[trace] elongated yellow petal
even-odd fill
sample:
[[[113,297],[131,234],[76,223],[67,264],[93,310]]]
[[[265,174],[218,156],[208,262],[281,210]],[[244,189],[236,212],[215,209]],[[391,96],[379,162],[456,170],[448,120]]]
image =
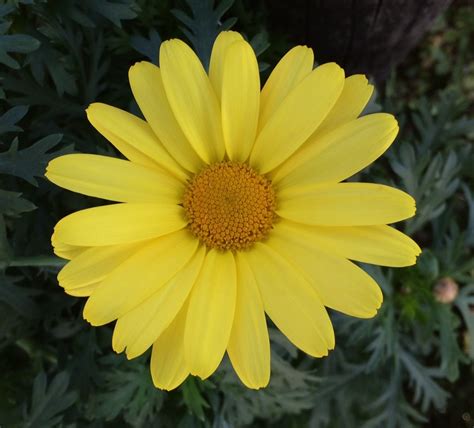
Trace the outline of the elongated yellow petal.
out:
[[[126,157],[133,162],[150,167],[154,167],[158,166],[170,172],[183,180],[187,180],[187,174],[169,154],[158,139],[148,124],[141,119],[123,110],[101,103],[92,103],[86,111],[89,122]]]
[[[312,247],[345,258],[362,262],[385,266],[400,267],[416,264],[416,257],[421,253],[421,249],[410,237],[387,225],[362,226],[309,226],[282,220],[277,224],[276,229],[280,235],[285,234],[301,241],[307,241]]]
[[[208,163],[218,162],[223,159],[225,151],[222,134],[222,129],[219,105],[215,93],[199,59],[189,46],[177,39],[163,42],[160,49],[160,61],[162,77],[165,91],[172,110],[184,134],[201,158]]]
[[[72,259],[78,255],[84,250],[88,247],[83,247],[83,249],[79,247],[76,247],[76,250],[66,251],[54,248],[53,249],[54,254],[61,258],[68,260]]]
[[[84,154],[69,154],[54,159],[49,163],[45,174],[48,179],[57,185],[72,191],[95,197],[121,202],[180,203],[184,189],[183,183],[165,171],[155,168],[154,169],[120,159],[98,155]]]
[[[291,186],[300,186],[311,184],[338,182],[350,177],[370,164],[384,153],[393,142],[398,132],[398,124],[393,116],[385,113],[377,113],[360,118],[347,123],[321,136],[311,139],[292,156],[283,163],[272,175],[273,182],[280,188]]]
[[[53,248],[54,253],[59,257],[69,260],[71,260],[78,256],[88,249],[90,247],[80,246],[74,246],[66,244],[57,240],[57,236],[53,233],[52,238],[51,236],[51,241]]]
[[[222,91],[221,105],[223,133],[227,154],[231,160],[243,162],[247,159],[254,144],[257,128],[259,110],[260,90],[259,70],[255,54],[251,46],[243,40],[234,43],[228,48],[223,68]]]
[[[177,122],[169,104],[164,88],[160,69],[156,66],[148,62],[139,62],[130,68],[129,73],[129,81],[134,97],[147,121],[164,146],[173,157],[181,165],[188,170],[195,173],[202,167],[203,163],[186,138]]]
[[[250,157],[250,164],[262,173],[267,173],[279,165],[297,150],[317,128],[327,115],[342,91],[344,79],[344,72],[336,63],[329,63],[320,66],[315,69],[295,87],[281,103],[278,108],[268,121],[258,136]]]
[[[258,286],[248,264],[237,254],[236,258],[237,276],[237,289],[236,306],[234,320],[227,350],[234,369],[243,383],[250,388],[257,389],[267,386],[270,378],[270,345],[263,304]]]
[[[412,217],[415,213],[415,201],[410,195],[397,189],[384,185],[368,183],[340,183],[332,184],[290,188],[279,192],[279,205],[276,213],[282,217],[300,223],[311,225],[344,226],[377,225],[393,223]]]
[[[138,244],[118,245],[98,247],[90,247],[72,260],[59,272],[58,277],[59,284],[64,288],[69,290],[86,286],[90,284],[100,282],[117,267],[133,254],[143,243]]]
[[[328,315],[319,296],[303,275],[293,268],[288,261],[267,245],[262,243],[256,243],[251,251],[239,254],[239,264],[244,260],[248,263],[254,275],[260,290],[266,312],[275,324],[288,338],[294,345],[310,355],[317,357],[327,356],[329,350],[334,348],[335,341],[332,325]]]
[[[383,297],[379,287],[373,279],[361,269],[344,258],[330,253],[319,246],[317,241],[313,239],[311,233],[293,233],[295,228],[290,228],[287,223],[281,222],[275,228],[266,244],[290,261],[295,266],[301,270],[321,298],[324,305],[352,316],[363,318],[369,318],[375,315],[382,302]]]
[[[191,373],[205,379],[215,371],[221,361],[227,347],[234,317],[236,294],[236,268],[233,254],[229,252],[219,252],[213,249],[207,254],[200,274],[190,296],[184,338],[186,363]]]
[[[262,90],[261,96],[259,126],[259,131],[263,128],[279,107],[282,102],[286,97],[312,70],[314,63],[314,57],[313,50],[305,46],[296,46],[289,51],[285,55],[278,63],[271,73]]]
[[[348,76],[345,80],[343,89],[336,103],[331,110],[316,132],[319,135],[327,131],[335,128],[347,122],[354,120],[360,115],[370,99],[374,89],[373,85],[368,84],[367,78],[361,74]]]
[[[64,290],[66,294],[77,297],[87,297],[89,296],[100,286],[101,282],[97,282],[82,287],[67,289]]]
[[[160,236],[184,228],[186,224],[182,207],[175,205],[143,204],[117,204],[91,208],[76,212],[65,217],[55,225],[55,234],[58,241],[71,245],[86,246],[103,246],[135,242]]]
[[[206,251],[202,246],[192,258],[175,276],[144,302],[118,319],[114,330],[113,341],[113,349],[117,352],[121,352],[126,348],[127,358],[131,359],[143,354],[169,325],[183,305],[199,273]]]
[[[104,279],[99,288],[97,288],[88,300],[84,309],[84,318],[93,325],[103,325],[125,315],[129,311],[135,308],[155,293],[186,265],[196,251],[199,242],[186,230],[167,235],[152,241],[129,258]]]
[[[232,31],[222,31],[217,37],[213,46],[210,60],[209,73],[209,78],[215,92],[219,101],[221,99],[222,87],[222,82],[224,70],[224,63],[227,50],[234,42],[243,40],[243,37],[238,32]]]
[[[187,304],[185,304],[168,328],[159,336],[153,346],[150,366],[151,374],[154,385],[158,388],[166,390],[172,390],[179,386],[187,377],[189,374],[185,359],[184,342],[184,333],[186,322]]]

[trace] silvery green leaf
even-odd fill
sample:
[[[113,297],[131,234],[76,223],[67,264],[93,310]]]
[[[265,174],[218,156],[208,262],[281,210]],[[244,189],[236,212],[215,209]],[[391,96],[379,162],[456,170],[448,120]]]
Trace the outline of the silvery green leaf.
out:
[[[37,185],[36,177],[44,176],[45,169],[48,162],[52,159],[71,150],[70,146],[54,152],[50,152],[62,139],[62,134],[53,134],[38,141],[31,146],[23,150],[19,150],[19,144],[17,138],[13,141],[8,151],[0,153],[0,173],[12,175],[23,179],[33,185]]]
[[[20,69],[20,64],[9,54],[18,53],[27,53],[32,52],[39,48],[40,42],[36,39],[28,35],[21,34],[11,35],[6,34],[2,35],[0,33],[0,63],[14,69]]]
[[[21,193],[8,191],[0,189],[0,214],[4,214],[10,216],[16,216],[22,213],[34,210],[36,207],[33,203],[21,197]]]
[[[154,29],[150,29],[149,32],[148,38],[143,37],[138,35],[131,36],[130,41],[131,46],[137,51],[149,59],[154,64],[158,65],[159,55],[159,50],[162,40],[158,32]]]
[[[223,22],[221,20],[223,16],[233,4],[235,0],[220,0],[214,8],[214,0],[185,0],[192,14],[188,14],[178,9],[173,9],[172,13],[183,25],[181,29],[191,43],[194,49],[201,60],[205,69],[208,70],[212,47],[215,39],[220,32],[230,29],[236,22],[236,18],[230,18]]]
[[[76,402],[78,396],[75,391],[68,391],[69,383],[69,374],[66,372],[59,372],[49,383],[44,372],[40,372],[34,380],[31,401],[24,415],[24,428],[52,428],[58,426],[61,422],[63,418],[62,413]]]
[[[10,132],[18,132],[23,129],[15,124],[20,121],[26,114],[29,108],[28,106],[15,106],[6,111],[0,118],[0,135]]]
[[[461,288],[457,298],[454,303],[460,311],[466,325],[468,334],[468,354],[470,358],[474,360],[474,313],[473,309],[474,305],[474,284],[470,284]]]

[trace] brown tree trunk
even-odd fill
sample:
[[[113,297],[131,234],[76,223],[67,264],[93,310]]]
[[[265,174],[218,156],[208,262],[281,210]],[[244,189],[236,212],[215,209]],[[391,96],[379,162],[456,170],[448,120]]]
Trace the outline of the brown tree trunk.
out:
[[[384,80],[392,67],[398,64],[417,43],[438,15],[447,8],[451,0],[300,0],[284,1],[266,0],[270,18],[270,30],[286,33],[291,41],[308,45],[314,49],[317,62],[335,61],[346,69],[347,74],[362,73],[372,76],[378,81]]]

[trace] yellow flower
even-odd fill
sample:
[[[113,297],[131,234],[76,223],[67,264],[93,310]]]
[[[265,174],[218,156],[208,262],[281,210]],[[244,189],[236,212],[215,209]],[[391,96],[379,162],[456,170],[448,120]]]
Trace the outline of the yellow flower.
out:
[[[70,260],[58,275],[60,285],[72,296],[88,296],[83,317],[96,327],[117,320],[113,336],[113,349],[134,359],[152,346],[151,373],[156,387],[174,389],[191,373],[205,379],[216,370],[226,351],[238,376],[250,389],[267,386],[270,375],[270,348],[265,313],[292,343],[311,356],[324,357],[335,345],[334,332],[325,306],[361,319],[375,316],[383,295],[374,280],[350,260],[387,266],[413,265],[420,250],[415,241],[387,225],[410,217],[415,214],[415,201],[406,193],[381,184],[340,183],[373,162],[391,145],[398,131],[397,121],[390,114],[378,113],[358,118],[373,90],[362,74],[345,78],[343,70],[333,62],[313,68],[313,50],[301,45],[290,50],[276,66],[261,92],[257,60],[251,46],[236,32],[222,32],[215,42],[208,76],[193,51],[180,40],[165,41],[160,48],[160,68],[147,62],[136,63],[129,71],[130,86],[146,121],[113,107],[95,102],[86,111],[91,124],[129,160],[78,153],[55,158],[48,166],[47,178],[66,189],[120,203],[87,209],[69,215],[57,223],[52,239],[56,255]]]

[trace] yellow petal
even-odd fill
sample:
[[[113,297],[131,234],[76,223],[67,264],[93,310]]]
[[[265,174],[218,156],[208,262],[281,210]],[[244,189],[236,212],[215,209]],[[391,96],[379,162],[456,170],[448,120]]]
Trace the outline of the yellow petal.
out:
[[[47,165],[46,177],[55,184],[69,190],[87,195],[114,201],[123,202],[180,203],[184,188],[183,183],[165,171],[155,168],[154,169],[120,159],[98,155],[84,154],[68,154],[54,159]]]
[[[397,189],[384,185],[368,183],[340,183],[289,188],[278,193],[279,199],[277,214],[284,218],[300,223],[311,225],[344,226],[377,225],[393,223],[412,217],[415,213],[415,201],[410,195]]]
[[[303,275],[294,269],[288,261],[267,245],[262,243],[256,243],[250,251],[245,253],[239,253],[239,264],[244,260],[248,263],[254,275],[260,291],[266,312],[275,324],[288,338],[293,344],[308,354],[317,357],[326,356],[329,350],[334,348],[335,341],[332,325],[328,315],[319,296]]]
[[[228,47],[237,41],[243,40],[243,37],[238,32],[232,31],[222,31],[217,37],[213,46],[210,60],[209,73],[209,78],[219,101],[221,98],[223,73],[224,67],[224,61]]]
[[[257,284],[253,274],[244,259],[242,262],[238,252],[236,257],[237,277],[237,291],[235,315],[227,350],[234,369],[243,383],[250,388],[257,389],[267,386],[270,378],[270,345],[263,304]]]
[[[276,111],[282,102],[286,97],[312,70],[314,63],[314,57],[313,50],[305,46],[296,46],[289,51],[285,55],[279,62],[271,73],[262,90],[261,96],[259,126],[259,130],[262,130],[270,118]]]
[[[252,47],[244,40],[233,43],[228,49],[223,68],[222,91],[221,105],[223,133],[227,154],[231,160],[243,162],[247,159],[254,144],[257,128],[259,110],[260,86],[258,63]]]
[[[310,232],[304,233],[305,226],[296,230],[285,222],[277,224],[268,241],[268,245],[301,270],[321,298],[324,305],[352,316],[363,318],[369,318],[375,315],[382,302],[383,297],[379,287],[373,279],[361,269],[344,258],[327,252],[325,248],[319,246],[319,242],[314,239]]]
[[[280,188],[310,184],[338,182],[350,177],[370,164],[385,152],[394,140],[398,132],[398,124],[393,116],[385,113],[377,113],[360,118],[347,123],[332,131],[308,140],[297,152],[283,163],[272,175],[273,182]]]
[[[373,85],[368,84],[367,78],[361,74],[346,77],[342,92],[336,103],[316,132],[319,136],[323,133],[355,119],[360,115],[370,99],[374,89]]]
[[[105,278],[101,285],[89,298],[84,309],[84,318],[93,325],[102,325],[112,321],[122,316],[139,305],[155,293],[179,271],[186,265],[196,251],[199,242],[188,231],[184,230],[179,232],[173,233],[154,240],[135,253]]]
[[[186,322],[187,304],[185,304],[168,328],[159,336],[153,346],[150,367],[153,382],[156,387],[168,391],[176,388],[186,379],[189,374],[185,359],[184,342],[184,333]]]
[[[250,157],[250,162],[252,166],[258,169],[260,173],[266,173],[279,165],[299,148],[317,128],[329,112],[342,91],[344,79],[344,72],[336,63],[330,63],[319,66],[315,69],[294,88],[282,102],[263,128],[258,136]]]
[[[190,296],[189,305],[186,322],[184,342],[185,346],[185,357],[190,373],[205,379],[215,371],[222,359],[227,346],[234,317],[236,294],[236,270],[233,253],[229,252],[219,252],[213,249],[207,254],[200,274]]]
[[[88,119],[93,126],[98,131],[108,140],[128,159],[135,163],[150,167],[154,167],[158,166],[170,172],[183,180],[187,180],[187,174],[169,154],[160,142],[148,124],[141,119],[127,112],[105,104],[99,103],[93,103],[88,107],[86,111]]]
[[[52,245],[54,254],[62,258],[69,260],[73,259],[81,254],[90,247],[85,247],[68,245],[57,240],[57,236],[53,233],[51,240]]]
[[[183,305],[199,273],[206,251],[202,246],[187,264],[169,281],[147,300],[118,319],[113,333],[113,349],[117,352],[121,352],[126,348],[127,358],[131,359],[143,354],[169,325]]]
[[[54,254],[61,258],[68,260],[72,259],[84,251],[87,247],[82,247],[84,248],[79,247],[75,247],[76,249],[77,250],[65,251],[54,248],[53,249]]]
[[[67,289],[64,290],[66,294],[77,297],[87,297],[89,296],[100,286],[101,282],[97,282],[81,287],[77,288]]]
[[[138,244],[118,245],[88,248],[83,252],[68,263],[61,270],[58,275],[59,284],[64,288],[68,290],[83,287],[101,281],[116,268],[133,254],[143,244]]]
[[[195,173],[202,167],[203,163],[186,138],[177,122],[169,104],[164,88],[160,69],[156,66],[148,62],[139,62],[130,68],[129,73],[129,81],[134,97],[147,121],[164,146],[173,157],[181,165],[188,170]]]
[[[167,97],[172,110],[184,134],[201,158],[208,163],[218,162],[223,159],[225,151],[222,134],[222,129],[219,105],[215,94],[208,77],[199,59],[189,46],[177,39],[163,42],[160,49],[160,61],[162,78]]]
[[[416,258],[421,252],[419,246],[408,236],[389,226],[383,225],[346,227],[330,226],[309,226],[283,220],[275,227],[282,232],[297,238],[302,242],[306,241],[310,242],[312,247],[317,248],[338,256],[361,262],[385,266],[398,267],[409,266],[416,263]]]
[[[65,217],[58,222],[55,227],[55,234],[58,240],[70,245],[85,246],[103,246],[135,242],[161,236],[181,229],[186,226],[182,207],[175,205],[145,204],[116,204],[91,208],[76,212]]]

